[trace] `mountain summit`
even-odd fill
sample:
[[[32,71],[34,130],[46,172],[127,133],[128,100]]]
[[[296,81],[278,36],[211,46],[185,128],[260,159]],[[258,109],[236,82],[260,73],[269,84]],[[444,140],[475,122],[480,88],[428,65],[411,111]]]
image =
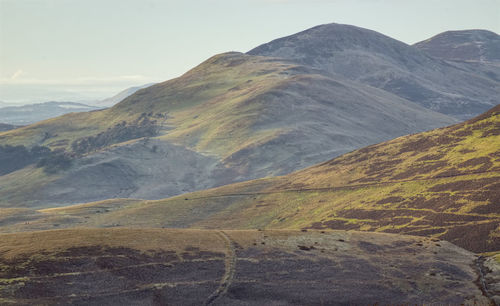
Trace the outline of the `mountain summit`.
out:
[[[469,72],[432,57],[418,49],[379,33],[350,25],[334,24],[327,24],[315,27],[302,32],[269,42],[249,51],[248,54],[274,57],[286,59],[305,65],[310,66],[366,84],[383,89],[428,108],[461,119],[468,119],[485,111],[500,102],[499,81],[482,77],[475,72]]]
[[[500,36],[494,32],[483,30],[464,30],[460,31],[446,31],[421,42],[416,43],[414,46],[419,49],[436,58],[447,60],[479,62],[496,62],[500,64]]]

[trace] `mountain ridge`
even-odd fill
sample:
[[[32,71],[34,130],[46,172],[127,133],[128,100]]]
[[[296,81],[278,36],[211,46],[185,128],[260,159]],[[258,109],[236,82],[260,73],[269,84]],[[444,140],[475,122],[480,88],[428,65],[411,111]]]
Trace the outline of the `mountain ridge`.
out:
[[[478,76],[478,71],[467,71],[430,56],[416,48],[379,33],[350,25],[336,24],[325,24],[282,38],[277,39],[259,46],[247,52],[248,54],[283,58],[321,69],[333,74],[338,74],[353,80],[388,91],[428,108],[465,120],[481,113],[499,103],[499,80]],[[476,68],[480,73],[484,69]]]
[[[384,91],[350,81],[340,76],[324,75],[321,70],[274,59],[232,52],[214,56],[180,77],[142,89],[111,108],[95,112],[68,115],[6,133],[0,134],[0,140],[6,144],[42,145],[76,154],[76,159],[69,169],[48,178],[35,168],[27,168],[18,173],[9,174],[0,180],[16,181],[15,176],[31,175],[49,182],[35,193],[6,188],[0,191],[0,198],[9,198],[9,205],[37,205],[77,203],[115,197],[133,197],[157,199],[186,192],[259,177],[284,174],[349,151],[355,148],[405,134],[455,122],[452,118],[431,111]],[[111,185],[95,186],[95,177],[104,177]],[[168,162],[172,156],[176,162]]]

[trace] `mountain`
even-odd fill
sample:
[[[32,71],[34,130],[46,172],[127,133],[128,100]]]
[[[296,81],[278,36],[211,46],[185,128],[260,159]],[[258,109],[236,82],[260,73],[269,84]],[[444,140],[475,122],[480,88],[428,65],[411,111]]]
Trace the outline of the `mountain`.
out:
[[[92,104],[99,107],[110,107],[120,102],[137,91],[141,89],[146,88],[155,84],[156,83],[149,83],[141,86],[137,86],[128,88],[124,90],[109,98],[107,98],[103,100],[98,101],[95,103]]]
[[[489,297],[499,293],[495,283],[498,279],[499,264],[491,259],[478,258],[473,254],[444,241],[413,236],[339,231],[241,231],[227,230],[221,231],[165,229],[76,229],[0,235],[0,302],[4,305],[250,305],[323,305],[351,304],[362,305],[375,303],[386,304],[449,304],[482,305],[495,304]]]
[[[286,174],[367,145],[399,136],[453,123],[454,119],[419,106],[385,91],[351,81],[339,76],[329,75],[320,70],[280,60],[232,52],[214,56],[180,77],[140,90],[113,107],[105,110],[67,115],[8,132],[0,133],[0,144],[50,147],[52,151],[65,150],[65,155],[49,159],[48,168],[29,166],[0,177],[0,200],[3,207],[60,205],[126,197],[152,199],[158,199],[187,192],[265,176]],[[19,184],[30,176],[29,184]],[[71,158],[71,166],[67,166],[67,157]],[[55,172],[53,167],[65,169]]]
[[[145,227],[175,227],[253,229],[257,228],[280,229],[340,229],[384,232],[437,237],[451,242],[471,251],[478,252],[500,251],[500,211],[497,204],[500,199],[500,105],[480,116],[463,123],[418,134],[405,136],[348,153],[330,161],[280,177],[260,179],[193,193],[158,201],[131,201],[118,200],[37,211],[29,225],[3,220],[8,224],[3,231],[10,229],[16,230],[50,229],[55,222],[62,227],[81,225],[96,227],[122,226]],[[13,221],[20,216],[12,214]]]
[[[98,109],[97,107],[92,106],[80,103],[70,102],[46,102],[44,103],[31,104],[20,106],[12,106],[0,108],[0,121],[12,125],[28,125],[40,121],[55,117],[72,112],[86,112]]]
[[[359,82],[383,89],[433,110],[465,120],[479,114],[500,103],[500,81],[482,75],[481,71],[469,71],[430,56],[416,47],[411,46],[376,32],[354,26],[338,24],[326,24],[286,37],[277,39],[251,50],[248,54],[280,58],[321,69],[335,75],[340,75]]]
[[[446,31],[421,42],[414,44],[415,47],[436,58],[445,60],[458,61],[500,63],[500,36],[494,32],[483,30],[464,30],[460,31]]]

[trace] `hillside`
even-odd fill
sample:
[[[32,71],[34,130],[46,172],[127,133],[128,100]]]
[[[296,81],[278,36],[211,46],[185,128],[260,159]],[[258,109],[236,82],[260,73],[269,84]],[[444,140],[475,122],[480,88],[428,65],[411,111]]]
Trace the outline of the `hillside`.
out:
[[[399,136],[453,123],[454,119],[429,110],[384,91],[350,81],[339,76],[325,75],[323,71],[289,62],[232,52],[214,56],[180,77],[140,90],[113,107],[105,110],[67,115],[11,131],[0,133],[0,144],[27,147],[40,146],[51,148],[53,155],[35,156],[31,165],[13,170],[0,177],[0,207],[44,207],[125,197],[151,199],[159,199],[182,193],[265,176],[286,174],[367,145]]]
[[[141,229],[77,229],[0,235],[0,304],[5,305],[52,305],[56,304],[97,305],[159,305],[172,304],[195,305],[295,305],[396,303],[401,304],[487,304],[491,301],[482,294],[483,289],[489,297],[498,293],[491,282],[499,275],[486,271],[485,265],[498,272],[498,263],[493,260],[478,260],[473,254],[444,241],[411,236],[337,231],[220,231]]]
[[[5,220],[2,231],[21,231],[53,228],[54,224],[61,227],[80,225],[96,227],[122,226],[155,227],[236,228],[240,229],[271,228],[291,228],[340,229],[385,232],[438,237],[475,252],[500,251],[500,210],[498,206],[500,185],[500,105],[482,115],[464,123],[423,133],[406,136],[351,152],[335,159],[285,176],[251,181],[193,193],[158,201],[140,201],[126,202],[119,200],[38,211],[28,225],[13,215]]]
[[[440,59],[456,61],[500,63],[500,36],[494,32],[483,30],[463,30],[461,31],[449,31],[439,34],[421,42],[415,44],[414,46],[432,56]]]
[[[318,26],[290,36],[274,40],[250,50],[248,54],[274,57],[288,59],[301,64],[319,68],[336,75],[341,75],[350,79],[382,89],[436,111],[465,120],[477,115],[500,103],[500,80],[484,76],[489,68],[477,67],[473,70],[461,68],[430,56],[416,48],[376,32],[354,26],[338,24],[327,24]]]

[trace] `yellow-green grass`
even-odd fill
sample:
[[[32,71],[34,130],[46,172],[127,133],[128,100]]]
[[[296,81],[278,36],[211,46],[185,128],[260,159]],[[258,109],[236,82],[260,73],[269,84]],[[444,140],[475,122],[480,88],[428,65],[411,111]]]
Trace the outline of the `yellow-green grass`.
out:
[[[265,107],[265,101],[256,97],[289,81],[285,72],[295,68],[295,64],[288,64],[259,57],[233,53],[227,53],[215,56],[178,78],[158,84],[138,92],[110,109],[85,113],[73,113],[47,120],[15,130],[0,133],[0,145],[23,145],[29,147],[37,145],[49,146],[52,150],[61,149],[73,152],[71,144],[81,139],[97,135],[124,122],[128,125],[134,125],[139,118],[144,115],[158,126],[158,139],[181,145],[201,153],[214,156],[222,160],[240,149],[257,145],[278,136],[283,130],[275,128],[256,130],[251,128]],[[5,208],[10,203],[23,203],[25,196],[41,190],[43,186],[61,177],[61,173],[56,174],[46,173],[33,167],[29,167],[0,178],[0,198]],[[98,147],[92,150],[105,150],[115,146],[126,145],[139,139],[131,139],[116,143],[112,141],[105,147]]]
[[[124,121],[130,125],[144,114],[159,127],[159,138],[182,144],[197,151],[210,153],[224,158],[239,148],[263,141],[281,132],[276,129],[253,131],[251,127],[265,106],[265,101],[261,101],[258,96],[289,81],[286,74],[297,65],[270,60],[266,58],[235,53],[226,53],[215,56],[178,78],[161,83],[139,91],[110,109],[85,113],[74,113],[51,119],[18,129],[0,133],[0,144],[32,146],[43,145],[56,149],[63,149],[71,151],[71,143],[82,138],[96,135]]]
[[[0,252],[4,258],[13,258],[20,254],[26,253],[31,254],[35,254],[41,250],[48,251],[60,250],[65,249],[69,246],[74,247],[93,246],[97,245],[111,247],[127,247],[143,251],[147,251],[152,249],[177,250],[181,251],[193,244],[202,245],[205,250],[225,252],[225,245],[216,232],[211,232],[197,230],[153,229],[98,229],[80,228],[72,230],[63,230],[43,231],[9,234],[0,234],[1,241]]]

